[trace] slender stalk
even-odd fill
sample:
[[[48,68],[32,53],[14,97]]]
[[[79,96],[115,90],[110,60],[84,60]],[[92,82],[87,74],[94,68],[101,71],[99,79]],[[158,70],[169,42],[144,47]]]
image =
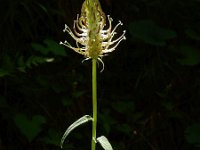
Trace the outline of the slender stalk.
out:
[[[92,59],[92,99],[93,111],[93,115],[92,130],[92,138],[91,145],[91,149],[94,150],[96,149],[96,135],[97,119],[97,81],[96,77],[97,79],[96,75],[97,77],[96,72],[96,59]]]

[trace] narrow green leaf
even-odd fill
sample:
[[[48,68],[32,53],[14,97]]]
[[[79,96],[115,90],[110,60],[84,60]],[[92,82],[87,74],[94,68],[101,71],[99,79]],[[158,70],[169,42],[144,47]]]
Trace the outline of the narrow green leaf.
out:
[[[71,131],[78,127],[79,126],[89,121],[92,121],[93,119],[91,116],[87,115],[84,116],[80,118],[68,127],[63,136],[61,140],[60,146],[61,146],[62,149],[63,147],[63,145],[64,141]]]
[[[99,142],[103,149],[104,147],[104,150],[113,150],[113,149],[110,143],[106,137],[104,136],[99,137],[97,138],[97,142]]]

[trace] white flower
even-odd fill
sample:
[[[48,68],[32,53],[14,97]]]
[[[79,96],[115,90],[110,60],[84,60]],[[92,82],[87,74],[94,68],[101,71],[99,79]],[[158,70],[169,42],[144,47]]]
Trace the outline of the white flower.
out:
[[[116,38],[114,40],[114,36],[117,34],[116,29],[121,25],[123,25],[121,21],[112,29],[112,23],[113,19],[108,15],[107,17],[109,24],[107,29],[104,29],[106,25],[104,17],[102,16],[98,17],[101,19],[96,19],[94,25],[92,23],[92,27],[90,26],[89,28],[89,22],[88,18],[82,15],[81,16],[77,15],[77,19],[74,21],[73,30],[73,32],[65,23],[65,27],[63,31],[63,32],[67,32],[76,42],[76,47],[72,46],[69,42],[65,41],[64,42],[60,42],[60,44],[64,45],[69,48],[80,54],[85,56],[86,58],[85,60],[92,58],[96,59],[103,63],[101,59],[104,56],[108,53],[114,51],[121,41],[126,39],[125,35],[126,31],[124,30],[122,34]]]

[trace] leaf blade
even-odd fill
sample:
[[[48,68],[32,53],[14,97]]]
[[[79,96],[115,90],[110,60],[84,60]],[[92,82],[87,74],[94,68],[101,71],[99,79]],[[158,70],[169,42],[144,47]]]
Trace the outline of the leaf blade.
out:
[[[62,148],[63,148],[63,144],[66,138],[72,130],[73,130],[79,126],[83,124],[89,122],[87,121],[91,121],[94,119],[92,117],[88,115],[84,115],[84,116],[80,118],[70,125],[67,129],[63,135],[61,139],[60,146]]]
[[[101,143],[100,144],[104,149],[105,150],[113,150],[113,149],[110,143],[106,137],[105,136],[101,136],[97,138],[97,142]]]

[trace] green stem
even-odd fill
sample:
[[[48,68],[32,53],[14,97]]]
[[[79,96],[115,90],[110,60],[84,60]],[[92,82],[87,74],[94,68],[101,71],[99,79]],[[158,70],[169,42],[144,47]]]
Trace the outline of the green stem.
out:
[[[91,149],[94,150],[96,149],[96,135],[97,119],[97,81],[96,77],[97,79],[96,75],[97,77],[96,72],[96,59],[92,59],[92,99],[93,111],[93,115],[92,130],[92,138],[91,145]]]

